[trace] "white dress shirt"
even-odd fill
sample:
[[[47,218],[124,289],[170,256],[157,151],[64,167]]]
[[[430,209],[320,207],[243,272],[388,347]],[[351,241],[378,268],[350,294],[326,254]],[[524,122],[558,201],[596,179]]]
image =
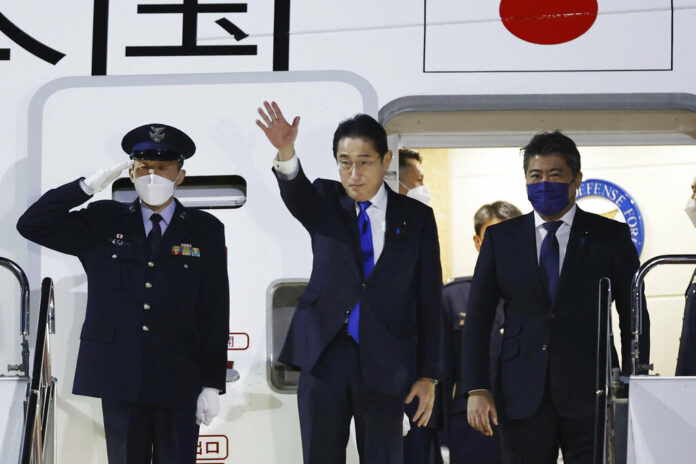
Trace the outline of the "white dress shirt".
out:
[[[573,207],[562,216],[559,220],[563,222],[559,227],[555,234],[559,245],[559,275],[560,275],[566,253],[566,251],[572,225],[577,208],[574,204]],[[534,210],[537,257],[539,262],[542,243],[547,234],[547,230],[542,226],[546,221]]]
[[[376,264],[383,250],[386,227],[386,214],[388,195],[383,182],[377,193],[369,200],[372,204],[367,208],[366,212],[370,220],[374,253],[374,264]],[[295,178],[299,171],[299,164],[297,155],[293,155],[292,158],[286,161],[280,161],[276,155],[274,162],[274,167],[279,176],[285,180],[291,180]],[[356,216],[360,213],[360,208],[356,202],[355,206]]]

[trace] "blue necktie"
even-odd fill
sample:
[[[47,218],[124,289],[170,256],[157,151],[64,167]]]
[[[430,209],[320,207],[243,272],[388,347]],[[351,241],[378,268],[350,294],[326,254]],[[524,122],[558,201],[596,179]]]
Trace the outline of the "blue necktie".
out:
[[[559,253],[559,244],[555,234],[563,222],[561,221],[555,221],[553,222],[545,222],[542,226],[546,229],[547,233],[542,242],[539,262],[541,274],[545,281],[552,304],[556,296],[557,286],[559,279],[559,273],[560,260]]]
[[[368,279],[367,278],[374,267],[374,252],[371,229],[370,220],[366,212],[367,208],[372,204],[368,201],[363,202],[357,202],[360,208],[360,212],[358,216],[358,223],[360,235],[360,241],[363,258],[364,279]],[[360,303],[358,302],[350,314],[348,320],[347,330],[349,335],[353,337],[356,342],[359,342],[359,331]]]

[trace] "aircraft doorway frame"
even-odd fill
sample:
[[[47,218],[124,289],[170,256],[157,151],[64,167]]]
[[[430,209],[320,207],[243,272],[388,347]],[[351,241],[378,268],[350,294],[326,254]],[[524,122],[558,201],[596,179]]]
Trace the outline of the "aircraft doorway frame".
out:
[[[573,138],[579,146],[664,145],[687,145],[696,144],[696,95],[687,93],[627,93],[623,94],[558,94],[554,95],[532,94],[492,95],[420,95],[398,98],[384,105],[379,112],[379,120],[390,134],[397,135],[399,146],[414,148],[443,148],[524,146],[533,134],[540,131],[559,129]],[[438,131],[428,126],[428,118],[436,116],[443,118],[446,126],[448,117],[487,115],[506,114],[511,121],[537,115],[536,126],[515,125],[515,130],[500,130],[495,127],[495,117],[489,117],[490,128],[475,130],[452,130]],[[571,114],[575,112],[594,113],[598,115],[611,113],[614,121],[617,116],[628,117],[609,130],[595,130],[572,126],[572,120],[556,125],[552,116],[556,114]],[[654,119],[654,127],[649,116],[653,112],[662,116]],[[631,121],[631,114],[640,115],[640,120]]]

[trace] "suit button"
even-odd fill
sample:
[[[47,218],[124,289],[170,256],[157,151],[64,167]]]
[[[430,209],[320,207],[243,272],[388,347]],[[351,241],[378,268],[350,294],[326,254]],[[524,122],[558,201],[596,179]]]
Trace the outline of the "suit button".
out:
[[[150,282],[146,282],[145,284],[145,288],[149,289],[152,288],[152,284]]]
[[[150,305],[147,303],[146,302],[143,306],[144,310],[148,310],[150,309]]]
[[[347,315],[349,315],[351,311],[349,308],[347,311],[346,309],[344,313]]]
[[[543,351],[547,351],[548,350],[548,346],[545,344],[543,345],[541,346],[543,347],[541,347]]]
[[[504,334],[504,328],[501,328],[499,332],[501,336],[502,335]],[[462,323],[461,325],[463,325]]]
[[[142,328],[142,329],[144,332],[148,332],[150,330],[148,326],[147,325],[143,325]]]
[[[116,259],[117,258],[117,254],[113,254],[112,257],[112,259]]]
[[[189,265],[188,267],[188,264],[184,264],[184,268],[187,269],[188,269]]]
[[[556,313],[549,313],[549,317],[550,319],[554,319],[556,317],[555,314]]]
[[[151,268],[155,266],[155,263],[151,261],[150,261],[147,263],[148,267],[152,267]]]
[[[366,282],[362,282],[361,286],[363,289],[367,287],[367,283]]]

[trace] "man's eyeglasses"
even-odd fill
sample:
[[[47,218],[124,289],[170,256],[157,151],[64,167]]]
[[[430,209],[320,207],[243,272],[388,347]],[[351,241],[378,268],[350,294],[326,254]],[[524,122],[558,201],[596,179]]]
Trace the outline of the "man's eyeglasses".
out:
[[[337,162],[337,164],[340,170],[344,172],[350,172],[354,167],[356,171],[362,171],[371,168],[378,160],[361,160],[353,162],[345,160],[341,160]]]

